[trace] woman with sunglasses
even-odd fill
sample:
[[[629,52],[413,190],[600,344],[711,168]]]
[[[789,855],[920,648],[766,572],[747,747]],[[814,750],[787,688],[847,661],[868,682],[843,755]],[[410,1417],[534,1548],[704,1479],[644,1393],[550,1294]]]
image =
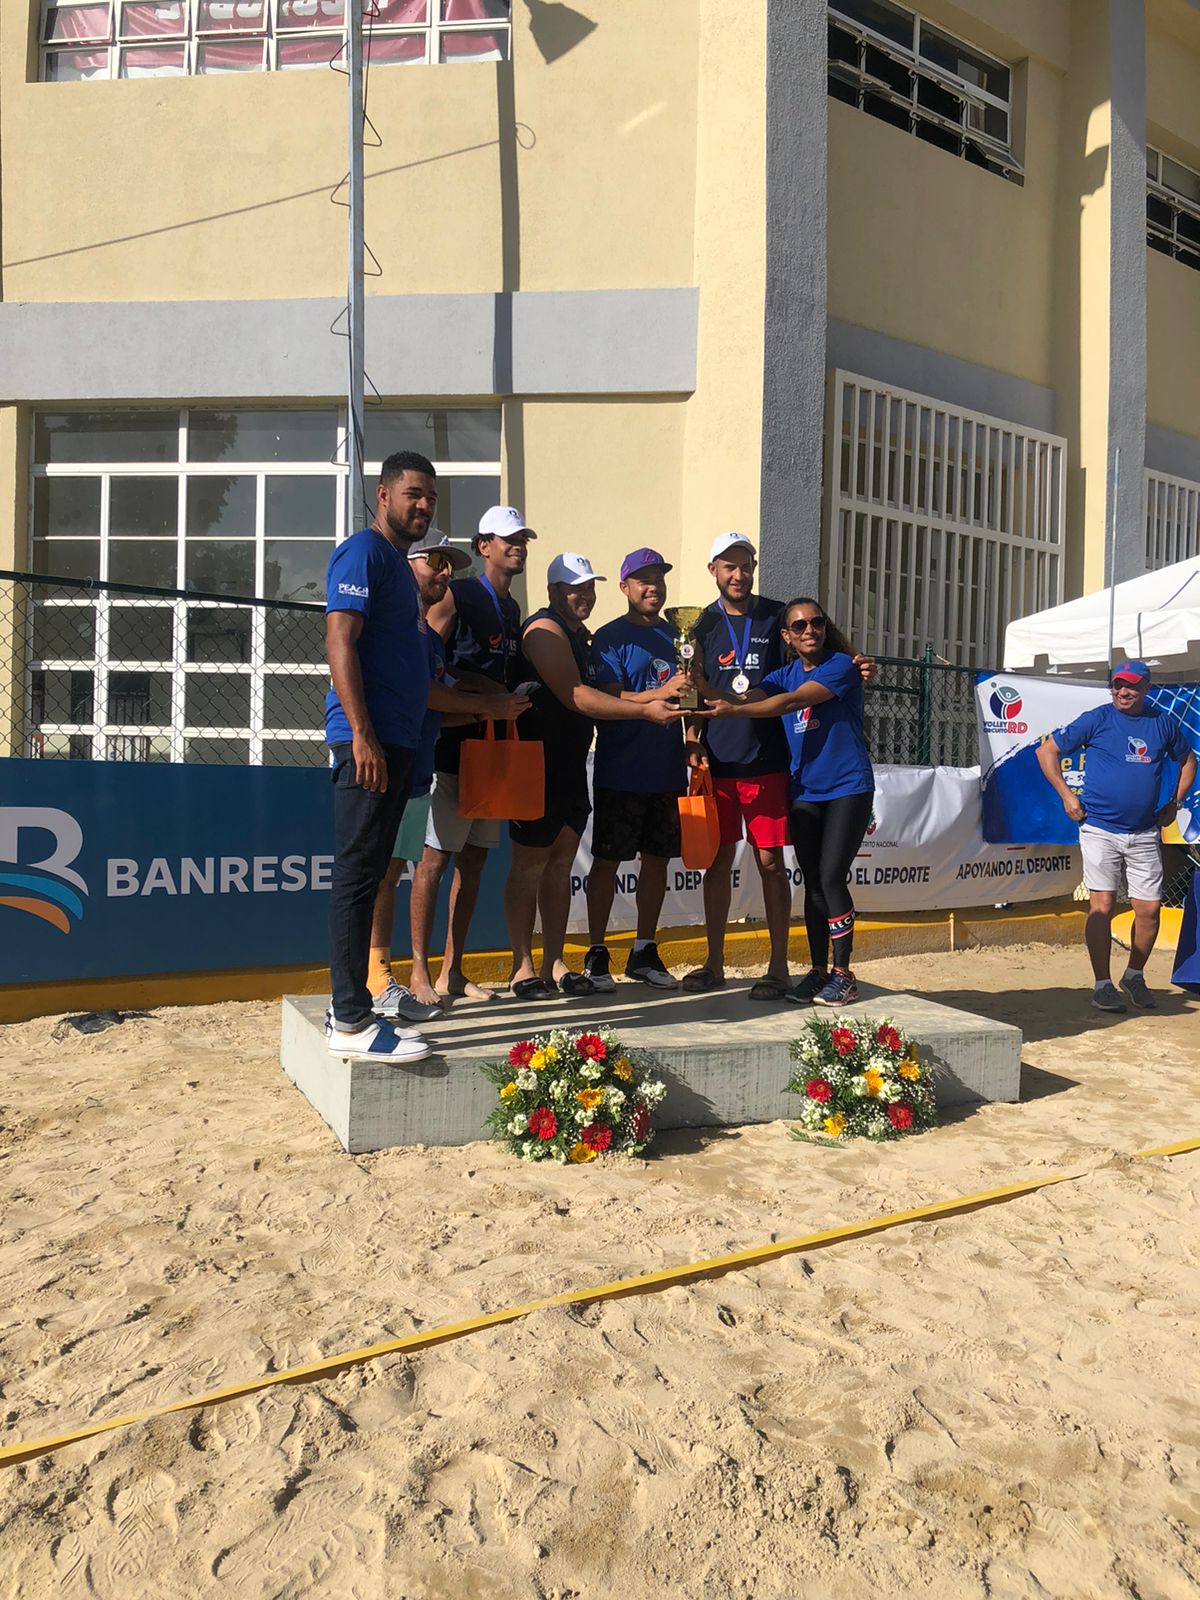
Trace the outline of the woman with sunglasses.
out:
[[[781,621],[786,663],[744,695],[710,695],[711,716],[782,717],[790,751],[790,833],[805,888],[805,917],[812,969],[787,995],[799,1004],[839,1005],[858,999],[858,988],[850,965],[855,914],[847,880],[870,818],[874,787],[873,770],[863,734],[863,684],[850,647],[817,601],[806,597],[788,602]]]

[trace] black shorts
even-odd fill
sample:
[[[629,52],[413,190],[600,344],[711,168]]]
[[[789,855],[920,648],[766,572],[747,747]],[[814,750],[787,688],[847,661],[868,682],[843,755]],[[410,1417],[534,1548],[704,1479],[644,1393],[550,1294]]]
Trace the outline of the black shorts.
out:
[[[592,835],[592,853],[594,858],[623,862],[640,854],[670,858],[679,856],[681,849],[680,825],[677,796],[673,794],[655,794],[596,788],[594,797],[595,807]]]
[[[549,763],[546,776],[545,813],[540,819],[509,822],[510,841],[528,848],[548,848],[553,845],[564,827],[569,827],[579,836],[584,832],[591,810],[585,766],[562,782],[563,774],[553,772]]]

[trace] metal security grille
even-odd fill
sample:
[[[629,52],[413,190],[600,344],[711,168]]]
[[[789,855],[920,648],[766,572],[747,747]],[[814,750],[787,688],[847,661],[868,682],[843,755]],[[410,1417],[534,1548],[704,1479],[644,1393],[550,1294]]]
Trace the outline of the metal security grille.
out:
[[[971,666],[1001,659],[1007,622],[1062,601],[1066,441],[1060,437],[959,408],[838,369],[833,374],[827,472],[830,506],[823,581],[825,605],[855,645],[878,655],[918,657],[928,645],[953,665]]]
[[[1146,570],[1156,570],[1200,553],[1200,483],[1148,470],[1145,474]]]

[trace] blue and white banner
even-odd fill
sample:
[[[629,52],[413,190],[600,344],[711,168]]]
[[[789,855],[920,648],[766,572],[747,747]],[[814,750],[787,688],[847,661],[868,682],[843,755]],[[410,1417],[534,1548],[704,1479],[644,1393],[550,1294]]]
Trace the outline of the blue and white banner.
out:
[[[1043,777],[1035,752],[1046,736],[1088,710],[1110,702],[1107,684],[1000,673],[978,677],[976,688],[981,767],[983,838],[991,843],[1076,844],[1079,827],[1066,816],[1060,798]],[[1181,722],[1193,748],[1200,751],[1200,687],[1191,685],[1152,687],[1148,700]],[[1188,843],[1200,839],[1200,790],[1194,788],[1179,812],[1179,832]],[[1082,790],[1086,751],[1063,758],[1063,779],[1072,790]],[[1179,771],[1172,765],[1164,775],[1161,803],[1173,794]]]

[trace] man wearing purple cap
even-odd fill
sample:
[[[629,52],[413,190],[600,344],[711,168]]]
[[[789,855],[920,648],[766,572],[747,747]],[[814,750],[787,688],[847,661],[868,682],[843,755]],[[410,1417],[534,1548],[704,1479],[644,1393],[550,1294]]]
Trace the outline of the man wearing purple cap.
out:
[[[663,966],[655,942],[670,860],[681,849],[678,798],[686,786],[681,722],[666,726],[639,721],[602,721],[598,723],[593,778],[592,866],[588,883],[589,944],[583,971],[598,991],[614,989],[605,941],[619,863],[638,855],[642,858],[636,892],[637,932],[624,975],[660,988],[675,988],[678,982]],[[670,700],[689,682],[675,667],[673,630],[660,618],[667,596],[666,574],[672,569],[659,552],[643,546],[626,556],[620,570],[620,585],[627,602],[626,615],[600,628],[593,639],[600,687],[634,701]]]
[[[1144,661],[1121,663],[1111,675],[1111,703],[1088,711],[1044,739],[1036,752],[1041,769],[1062,800],[1067,816],[1080,823],[1080,843],[1090,903],[1085,938],[1095,977],[1093,1006],[1105,1012],[1125,1012],[1126,1004],[1110,975],[1112,920],[1123,867],[1134,915],[1129,962],[1120,984],[1137,1008],[1154,1008],[1143,971],[1158,934],[1163,881],[1160,830],[1174,820],[1178,804],[1195,783],[1197,760],[1180,725],[1169,715],[1146,703],[1151,674]],[[1062,758],[1084,751],[1082,795],[1072,791],[1063,777]],[[1159,797],[1169,766],[1180,764],[1174,795],[1160,808]]]

